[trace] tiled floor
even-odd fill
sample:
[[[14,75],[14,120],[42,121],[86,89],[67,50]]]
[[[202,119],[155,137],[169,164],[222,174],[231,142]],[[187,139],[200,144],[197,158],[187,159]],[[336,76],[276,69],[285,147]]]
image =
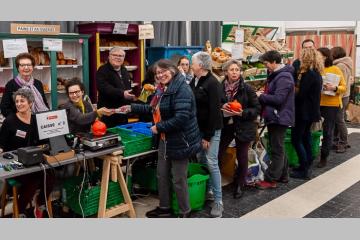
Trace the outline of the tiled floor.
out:
[[[279,184],[278,188],[271,190],[263,190],[251,189],[245,192],[244,196],[240,199],[236,200],[232,198],[232,184],[223,187],[223,195],[224,209],[223,218],[234,218],[243,216],[248,213],[281,196],[287,193],[305,183],[306,181],[295,179],[290,179],[290,182],[286,184]],[[306,216],[307,217],[353,217],[360,216],[360,183],[359,183],[340,194]],[[360,133],[358,133],[360,129],[349,129],[349,142],[353,147],[343,154],[336,154],[334,151],[330,156],[328,166],[322,169],[314,168],[313,173],[313,178],[319,176],[359,154],[360,154],[360,148],[355,146],[360,146]],[[147,203],[147,206],[140,206],[134,205],[136,209],[138,217],[143,217],[146,211],[157,206],[156,196],[153,195],[142,200]],[[210,209],[208,202],[202,211],[194,212],[192,217],[203,218],[211,217],[209,213]]]
[[[271,204],[277,200],[281,199],[286,202],[287,196],[290,196],[301,184],[303,189],[307,185],[312,185],[311,182],[295,179],[290,179],[290,182],[286,184],[279,184],[276,189],[268,190],[263,190],[251,189],[245,192],[244,196],[240,199],[236,200],[232,198],[232,185],[225,184],[229,180],[224,180],[223,195],[224,209],[223,218],[232,218],[245,217],[255,212],[259,212],[265,205]],[[345,191],[341,192],[333,197],[323,204],[315,207],[300,217],[313,218],[331,218],[360,217],[360,181],[354,184],[347,186]],[[354,159],[354,157],[360,154],[360,139],[360,128],[349,129],[349,142],[352,147],[344,154],[337,154],[334,152],[329,156],[328,166],[322,169],[314,168],[313,173],[313,179],[321,175],[325,173],[337,167],[348,160]],[[159,204],[156,195],[149,195],[145,196],[139,196],[134,202],[134,206],[138,217],[143,218],[148,210],[155,208]],[[211,217],[209,213],[210,211],[209,203],[206,203],[204,210],[192,213],[192,217],[199,218],[206,218]],[[289,202],[285,204],[297,204],[294,202]],[[328,180],[328,184],[332,184],[332,180]],[[339,179],[333,179],[334,182]],[[305,195],[300,197],[306,198]],[[319,160],[317,159],[315,163]]]
[[[305,216],[307,218],[360,218],[360,182],[353,185],[348,189],[338,195],[320,207]]]

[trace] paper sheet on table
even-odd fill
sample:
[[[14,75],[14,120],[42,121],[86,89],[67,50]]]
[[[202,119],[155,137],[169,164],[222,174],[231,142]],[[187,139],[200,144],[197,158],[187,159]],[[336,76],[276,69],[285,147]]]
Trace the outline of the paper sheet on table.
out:
[[[324,84],[329,83],[335,86],[338,86],[340,81],[340,76],[332,73],[326,73],[325,77],[324,75],[323,78],[323,85],[326,85]],[[322,93],[326,95],[336,96],[335,95],[337,94],[333,91],[327,91],[323,90]]]

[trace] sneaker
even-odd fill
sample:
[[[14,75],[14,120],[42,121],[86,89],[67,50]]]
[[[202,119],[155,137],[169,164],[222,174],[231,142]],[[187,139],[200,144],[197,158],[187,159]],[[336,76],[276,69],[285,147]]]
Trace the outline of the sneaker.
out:
[[[172,216],[171,209],[163,209],[159,207],[156,208],[150,211],[146,212],[146,217],[149,218],[171,218]]]
[[[208,191],[206,194],[206,201],[214,201],[215,200],[214,195],[212,191]]]
[[[27,218],[27,217],[24,213],[20,213],[22,214],[19,214],[19,218]]]
[[[276,188],[277,186],[275,181],[270,182],[266,181],[260,181],[256,183],[256,186],[257,188],[262,190],[272,188]]]
[[[212,208],[210,213],[212,217],[217,218],[221,218],[222,216],[222,214],[224,210],[223,204],[219,202],[217,202],[213,204]]]
[[[345,145],[341,144],[337,145],[336,153],[345,153],[346,152],[346,148]]]

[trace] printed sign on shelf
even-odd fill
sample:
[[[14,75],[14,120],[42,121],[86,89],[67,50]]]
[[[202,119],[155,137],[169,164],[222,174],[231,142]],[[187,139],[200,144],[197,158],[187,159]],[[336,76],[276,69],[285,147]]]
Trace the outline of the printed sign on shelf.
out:
[[[19,54],[21,53],[28,52],[27,42],[26,39],[7,39],[3,41],[4,57],[6,58],[10,58],[15,57]]]
[[[62,43],[63,43],[62,39],[54,39],[44,38],[43,41],[43,50],[46,51],[62,51]]]
[[[55,111],[52,111],[40,113],[36,114],[36,118],[38,131],[40,140],[58,136],[64,135],[69,133],[69,129],[68,124],[66,112],[65,110],[59,110]]]
[[[14,34],[24,34],[43,35],[58,35],[60,32],[60,25],[55,25],[35,24],[25,24],[11,23],[11,33]]]
[[[154,39],[154,28],[152,24],[147,24],[143,25],[139,25],[139,39]]]
[[[115,23],[113,30],[113,34],[127,34],[129,24],[125,23]]]

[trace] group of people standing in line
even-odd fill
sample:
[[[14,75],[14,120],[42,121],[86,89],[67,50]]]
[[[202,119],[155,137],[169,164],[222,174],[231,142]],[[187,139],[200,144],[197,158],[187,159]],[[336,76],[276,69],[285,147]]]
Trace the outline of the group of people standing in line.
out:
[[[207,188],[207,199],[213,200],[210,213],[212,217],[221,217],[224,210],[222,195],[220,165],[228,144],[235,139],[238,165],[235,171],[233,197],[240,198],[246,188],[246,178],[248,167],[248,151],[250,144],[257,139],[258,117],[263,118],[268,130],[271,149],[271,161],[265,173],[264,181],[257,182],[256,186],[261,189],[275,188],[278,182],[288,183],[289,175],[288,163],[284,150],[285,130],[292,126],[292,142],[299,157],[300,165],[289,173],[292,178],[310,179],[313,159],[311,149],[311,125],[323,118],[323,140],[318,167],[325,167],[332,146],[336,147],[337,152],[344,152],[349,146],[347,142],[347,132],[344,118],[345,108],[349,101],[350,84],[352,83],[352,63],[342,47],[315,49],[313,41],[308,39],[303,42],[301,56],[292,66],[283,64],[281,54],[276,51],[269,51],[263,54],[260,59],[268,70],[268,77],[264,91],[257,91],[241,77],[241,61],[230,60],[221,66],[226,78],[221,82],[212,74],[212,58],[207,52],[196,52],[190,59],[183,57],[179,59],[178,66],[168,59],[161,59],[150,67],[145,82],[155,85],[155,91],[146,104],[140,104],[132,93],[129,75],[124,66],[125,53],[119,46],[110,49],[108,62],[99,68],[96,75],[98,94],[97,110],[93,109],[91,104],[84,100],[85,89],[80,79],[72,79],[65,85],[68,101],[60,107],[67,110],[70,132],[89,132],[92,123],[99,117],[110,128],[127,122],[126,114],[114,114],[113,109],[119,108],[124,113],[132,112],[144,116],[148,115],[154,124],[151,128],[152,133],[158,136],[158,163],[157,167],[158,189],[160,202],[158,207],[146,213],[146,217],[172,217],[171,206],[171,189],[174,189],[179,205],[179,217],[190,217],[190,207],[187,180],[187,170],[189,159],[194,157],[208,167],[210,178]],[[19,75],[7,83],[1,103],[1,112],[6,118],[0,131],[0,146],[3,151],[15,150],[20,147],[39,144],[33,113],[49,110],[41,81],[33,78],[31,74],[36,63],[30,54],[24,53],[17,56],[16,63]],[[21,187],[25,191],[20,193],[20,212],[24,213],[37,188],[41,188],[42,178],[37,172],[21,180],[24,185],[33,187]],[[327,73],[335,74],[340,77],[339,85],[323,84],[323,77]],[[229,111],[229,103],[235,100],[242,104],[242,108],[239,112]],[[47,194],[50,194],[52,184],[47,184]],[[326,95],[323,91],[333,91],[332,95]]]

